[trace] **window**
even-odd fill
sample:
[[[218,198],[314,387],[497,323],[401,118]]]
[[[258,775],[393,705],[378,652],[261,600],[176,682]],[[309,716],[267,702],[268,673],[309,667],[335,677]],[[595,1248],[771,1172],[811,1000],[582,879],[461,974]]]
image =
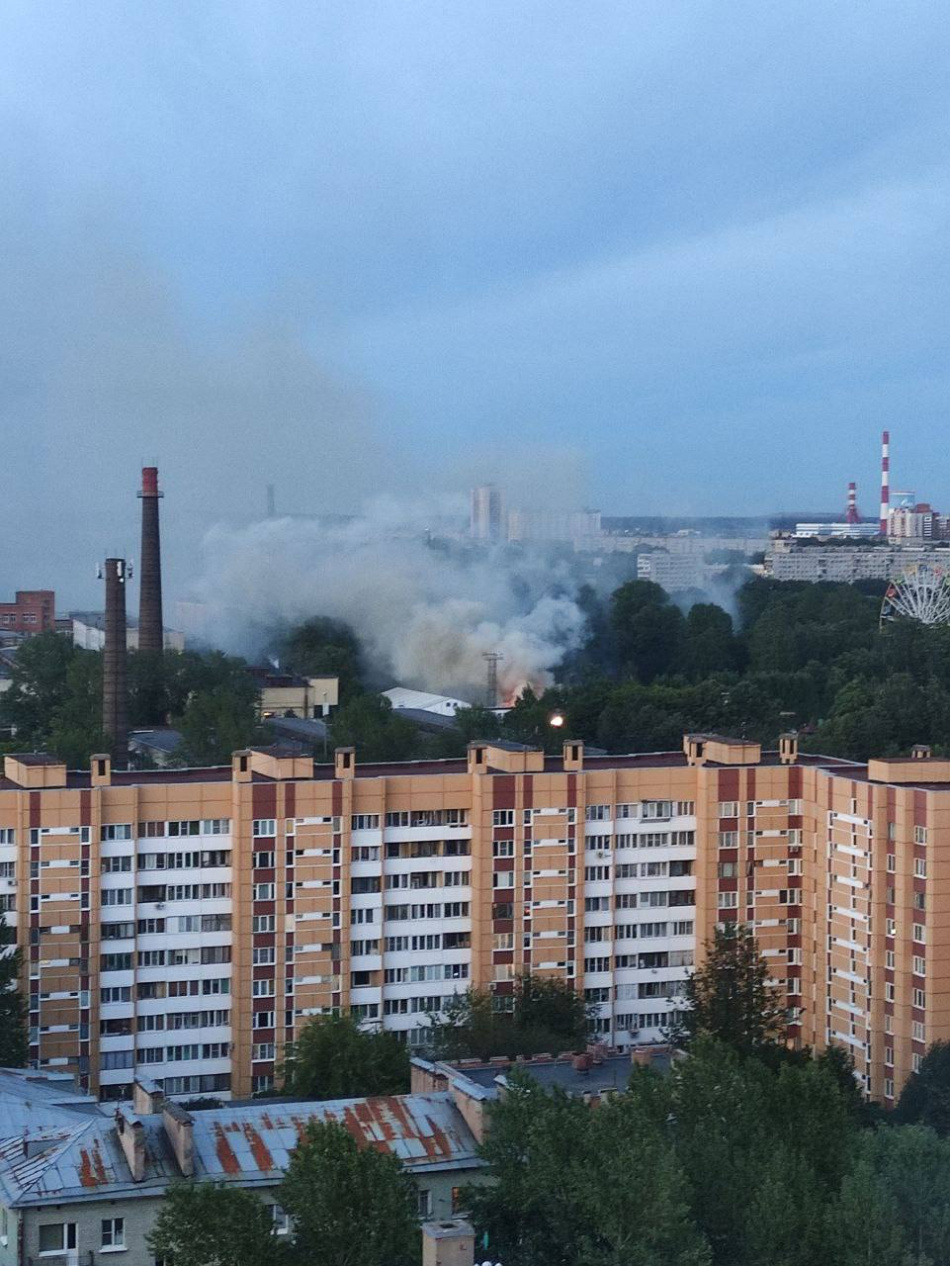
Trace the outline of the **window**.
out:
[[[67,1251],[77,1249],[76,1223],[48,1223],[39,1225],[39,1251],[41,1255],[48,1254],[61,1254]]]
[[[925,959],[921,956],[914,955],[912,961],[912,968],[913,974],[923,976],[925,973]]]
[[[276,951],[274,947],[261,947],[252,949],[252,961],[253,965],[270,965],[275,963],[276,955]]]
[[[252,826],[252,834],[254,838],[265,837],[272,837],[276,835],[276,820],[272,819],[254,820]]]
[[[738,864],[734,862],[722,862],[718,864],[718,874],[720,878],[736,878],[738,874]]]
[[[124,1224],[124,1218],[118,1217],[114,1218],[103,1219],[101,1223],[101,1246],[102,1250],[113,1249],[125,1249]]]
[[[255,933],[270,933],[275,931],[275,915],[256,915],[252,917],[252,931]]]
[[[600,866],[591,866],[585,867],[584,875],[585,881],[591,882],[609,880],[611,876],[611,869],[609,865],[604,865]]]
[[[914,861],[914,875],[918,878],[927,878],[927,864],[925,859],[917,858]]]
[[[270,1029],[274,1027],[275,1015],[274,1011],[263,1011],[253,1014],[253,1029]]]
[[[100,839],[102,842],[128,840],[132,839],[132,829],[131,824],[114,824],[112,825],[102,825],[101,830]]]
[[[15,844],[15,830],[12,828],[0,828],[0,845],[11,845]]]
[[[886,856],[886,869],[888,873],[896,873],[896,855],[892,853],[888,853]]]
[[[738,902],[738,895],[736,892],[718,893],[718,906],[721,908],[737,908]]]
[[[366,830],[375,830],[379,828],[380,819],[378,814],[355,814],[351,816],[351,831]]]
[[[274,996],[275,992],[275,984],[274,980],[256,980],[252,982],[252,997],[265,997]]]
[[[290,1215],[278,1205],[275,1204],[271,1206],[271,1212],[274,1231],[276,1235],[287,1235],[290,1231]]]
[[[497,827],[514,826],[514,809],[497,809],[493,811],[493,826]]]
[[[895,998],[895,987],[893,983],[887,982],[889,983],[885,983],[885,1000],[889,1002],[893,1002]]]
[[[257,852],[253,854],[253,867],[260,869],[272,869],[275,865],[275,853],[272,851],[264,851],[262,852]]]
[[[417,1192],[417,1213],[420,1219],[427,1219],[431,1217],[432,1203],[431,1192],[427,1190],[421,1190]]]
[[[104,889],[101,895],[101,905],[106,906],[132,905],[132,889],[122,889]]]
[[[928,841],[928,832],[926,827],[922,826],[915,826],[914,831],[914,843],[920,845],[926,845]]]
[[[925,1042],[925,1026],[923,1022],[919,1021],[912,1021],[912,1037],[914,1041]]]
[[[500,857],[514,857],[514,842],[510,840],[505,841],[495,841],[493,844],[493,856],[497,858]]]
[[[610,820],[610,806],[606,804],[591,804],[586,807],[585,814],[586,821],[605,821]]]
[[[738,802],[719,802],[718,809],[718,816],[721,818],[734,818],[739,816],[739,806]]]
[[[912,926],[912,930],[913,940],[920,943],[925,943],[925,925],[918,923],[914,923]]]
[[[738,847],[738,832],[732,831],[719,832],[718,839],[719,848],[734,848]]]
[[[102,873],[119,873],[130,872],[132,867],[132,859],[129,855],[118,857],[108,857],[102,859],[101,869]]]
[[[585,912],[590,912],[609,911],[610,907],[610,899],[607,895],[600,897],[587,897],[584,904]]]
[[[273,900],[275,896],[275,885],[272,883],[259,883],[253,885],[253,899],[256,901],[262,901]]]
[[[885,1098],[894,1099],[894,1081],[890,1078],[885,1078],[884,1083],[884,1092]]]
[[[914,1007],[922,1009],[926,1007],[926,995],[924,990],[919,988],[915,988],[912,993],[912,1004]]]
[[[106,987],[101,989],[100,996],[101,1005],[130,1002],[132,995],[130,986],[124,986],[122,987]]]

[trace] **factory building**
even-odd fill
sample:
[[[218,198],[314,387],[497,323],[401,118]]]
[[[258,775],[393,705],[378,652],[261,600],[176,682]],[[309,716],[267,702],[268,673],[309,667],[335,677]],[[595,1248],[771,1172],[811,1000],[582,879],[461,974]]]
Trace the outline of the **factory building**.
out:
[[[701,555],[680,553],[674,554],[657,551],[638,555],[637,561],[637,578],[659,584],[666,592],[670,593],[692,589],[702,589],[717,572],[705,564]]]
[[[29,636],[54,630],[56,625],[55,608],[55,592],[48,590],[17,591],[13,602],[0,603],[0,634],[16,634]]]
[[[424,1047],[427,1014],[470,985],[492,988],[502,1008],[525,971],[572,981],[596,1007],[596,1035],[617,1049],[660,1041],[695,961],[715,926],[735,919],[753,925],[774,977],[794,1009],[791,1038],[820,1049],[830,1040],[848,1046],[867,1091],[889,1103],[930,1042],[950,1036],[950,929],[944,917],[950,883],[950,761],[919,758],[855,763],[798,753],[794,738],[783,738],[778,753],[741,740],[689,735],[681,752],[595,757],[571,741],[557,757],[504,741],[471,744],[466,760],[362,766],[351,749],[339,749],[330,767],[279,747],[237,752],[227,768],[125,772],[98,755],[88,773],[72,773],[48,756],[7,756],[0,786],[0,904],[23,949],[32,1065],[41,1070],[74,1071],[104,1097],[126,1098],[136,1077],[155,1078],[167,1096],[248,1094],[271,1087],[287,1044],[310,1017],[343,1007]]]

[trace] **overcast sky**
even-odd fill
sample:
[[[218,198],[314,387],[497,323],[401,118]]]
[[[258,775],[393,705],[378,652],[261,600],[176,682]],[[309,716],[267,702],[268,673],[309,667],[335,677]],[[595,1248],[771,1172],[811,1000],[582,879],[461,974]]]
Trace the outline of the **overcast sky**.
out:
[[[95,592],[94,563],[108,551],[138,552],[136,484],[143,459],[160,463],[172,575],[183,578],[209,523],[262,511],[268,481],[286,511],[349,510],[368,492],[460,485],[500,467],[609,512],[747,513],[838,506],[852,477],[864,512],[875,512],[879,430],[892,428],[894,483],[950,508],[948,333],[950,169],[950,27],[944,2],[689,0],[330,0],[287,2],[5,0],[0,11],[0,589],[55,584],[71,602]]]

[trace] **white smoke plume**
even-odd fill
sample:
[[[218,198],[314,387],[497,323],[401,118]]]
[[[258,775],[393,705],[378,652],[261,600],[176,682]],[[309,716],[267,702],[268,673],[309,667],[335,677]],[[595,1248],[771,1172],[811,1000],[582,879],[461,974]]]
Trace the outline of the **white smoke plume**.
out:
[[[505,548],[473,549],[465,540],[429,543],[429,528],[451,512],[462,522],[459,503],[437,503],[424,509],[387,499],[375,502],[358,518],[335,526],[311,519],[276,518],[237,529],[216,526],[206,535],[204,575],[193,589],[208,641],[253,657],[261,654],[273,630],[320,614],[346,622],[358,636],[376,681],[383,687],[396,684],[458,695],[477,703],[484,698],[486,678],[485,652],[499,652],[499,694],[508,700],[526,685],[545,687],[566,652],[582,644],[586,619],[574,599],[577,584],[568,561],[558,563],[542,552],[515,554]]]

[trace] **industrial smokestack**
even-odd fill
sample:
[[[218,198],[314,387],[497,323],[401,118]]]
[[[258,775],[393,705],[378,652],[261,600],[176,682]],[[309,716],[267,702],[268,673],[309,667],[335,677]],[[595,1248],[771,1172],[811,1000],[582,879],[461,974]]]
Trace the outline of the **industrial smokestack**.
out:
[[[142,468],[142,487],[140,495],[142,502],[142,525],[140,570],[139,651],[161,653],[164,648],[159,513],[159,501],[163,494],[159,491],[157,467],[150,466]]]
[[[860,517],[856,502],[856,483],[851,481],[848,485],[848,492],[845,522],[850,526],[860,523]]]
[[[125,584],[131,570],[122,558],[108,558],[105,563],[105,640],[103,654],[103,728],[110,740],[113,765],[125,767],[128,755],[128,716],[127,647]]]
[[[884,430],[882,440],[881,498],[879,531],[882,536],[887,536],[889,527],[889,432]]]

